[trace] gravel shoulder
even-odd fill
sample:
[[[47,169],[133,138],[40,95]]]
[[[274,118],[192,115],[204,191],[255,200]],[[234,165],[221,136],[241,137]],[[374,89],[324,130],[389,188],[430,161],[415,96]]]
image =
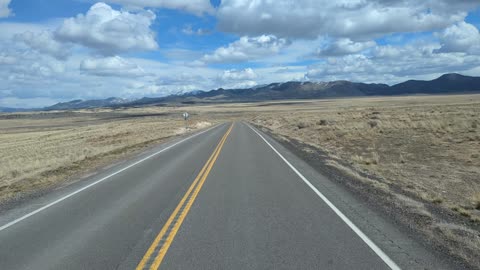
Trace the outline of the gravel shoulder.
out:
[[[387,189],[382,180],[366,173],[359,171],[350,163],[335,157],[319,148],[295,139],[280,135],[269,128],[253,124],[258,128],[269,135],[311,166],[321,174],[344,187],[354,196],[358,198],[381,215],[398,224],[399,228],[433,253],[444,258],[446,256],[455,269],[480,269],[479,251],[477,247],[480,229],[479,224],[471,221],[470,217],[461,215],[436,203],[421,197],[414,193],[406,191],[400,184],[389,184]]]

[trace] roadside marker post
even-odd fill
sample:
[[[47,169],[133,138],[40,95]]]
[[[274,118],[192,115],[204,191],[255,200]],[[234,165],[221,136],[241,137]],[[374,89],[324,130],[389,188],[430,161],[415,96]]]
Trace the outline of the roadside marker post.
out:
[[[186,112],[184,112],[183,115],[184,121],[185,119],[185,125],[187,131],[188,129],[188,122],[189,114]]]

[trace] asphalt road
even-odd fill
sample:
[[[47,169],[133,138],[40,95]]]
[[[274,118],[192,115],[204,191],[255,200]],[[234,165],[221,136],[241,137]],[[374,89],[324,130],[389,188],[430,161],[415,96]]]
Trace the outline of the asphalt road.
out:
[[[317,173],[265,134],[258,133],[244,123],[238,122],[233,125],[229,123],[215,127],[195,136],[173,141],[124,163],[116,165],[70,186],[61,188],[0,215],[0,269],[188,269],[438,269],[447,268],[440,259],[378,215]]]

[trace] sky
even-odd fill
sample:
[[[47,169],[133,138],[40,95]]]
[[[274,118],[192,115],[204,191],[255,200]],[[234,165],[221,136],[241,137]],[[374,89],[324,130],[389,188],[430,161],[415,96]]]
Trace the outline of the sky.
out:
[[[0,107],[28,108],[48,106],[58,102],[80,99],[156,97],[193,91],[223,88],[244,88],[276,82],[349,80],[358,82],[395,84],[408,79],[434,79],[442,74],[454,72],[480,77],[480,0],[215,0],[106,0],[102,2],[87,0],[0,0]]]

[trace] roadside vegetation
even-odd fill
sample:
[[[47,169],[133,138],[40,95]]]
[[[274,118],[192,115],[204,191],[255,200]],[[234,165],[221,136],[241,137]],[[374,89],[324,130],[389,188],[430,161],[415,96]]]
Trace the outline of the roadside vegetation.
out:
[[[399,210],[407,212],[412,219],[404,220],[407,224],[424,232],[427,236],[448,248],[451,252],[479,265],[480,243],[479,227],[480,223],[480,95],[460,96],[370,98],[365,99],[319,102],[311,106],[303,106],[300,111],[289,110],[264,113],[252,118],[253,123],[286,140],[295,140],[305,144],[305,151],[313,153],[318,150],[325,154],[327,164],[349,175],[354,179],[374,188],[378,191],[369,195],[396,205]]]
[[[153,113],[146,111],[139,112],[135,110],[119,111],[103,110],[68,112],[6,114],[0,115],[0,202],[17,199],[30,194],[64,184],[76,179],[86,173],[107,165],[113,162],[130,156],[149,146],[160,143],[173,136],[182,134],[210,126],[211,122],[203,121],[199,118],[191,121],[187,130],[180,112],[174,110],[167,113],[167,109],[158,109]]]
[[[253,103],[191,105],[180,107],[150,107],[113,110],[109,109],[43,113],[0,114],[0,201],[11,201],[39,191],[67,184],[112,163],[129,157],[168,138],[227,121],[245,120],[265,130],[286,143],[295,142],[307,157],[322,159],[325,166],[347,176],[347,186],[359,194],[363,193],[410,229],[420,233],[426,242],[464,259],[472,265],[480,265],[480,165],[480,95],[452,95],[448,96],[418,96],[317,100],[276,101]],[[186,130],[181,115],[184,110],[191,114],[190,129]]]

